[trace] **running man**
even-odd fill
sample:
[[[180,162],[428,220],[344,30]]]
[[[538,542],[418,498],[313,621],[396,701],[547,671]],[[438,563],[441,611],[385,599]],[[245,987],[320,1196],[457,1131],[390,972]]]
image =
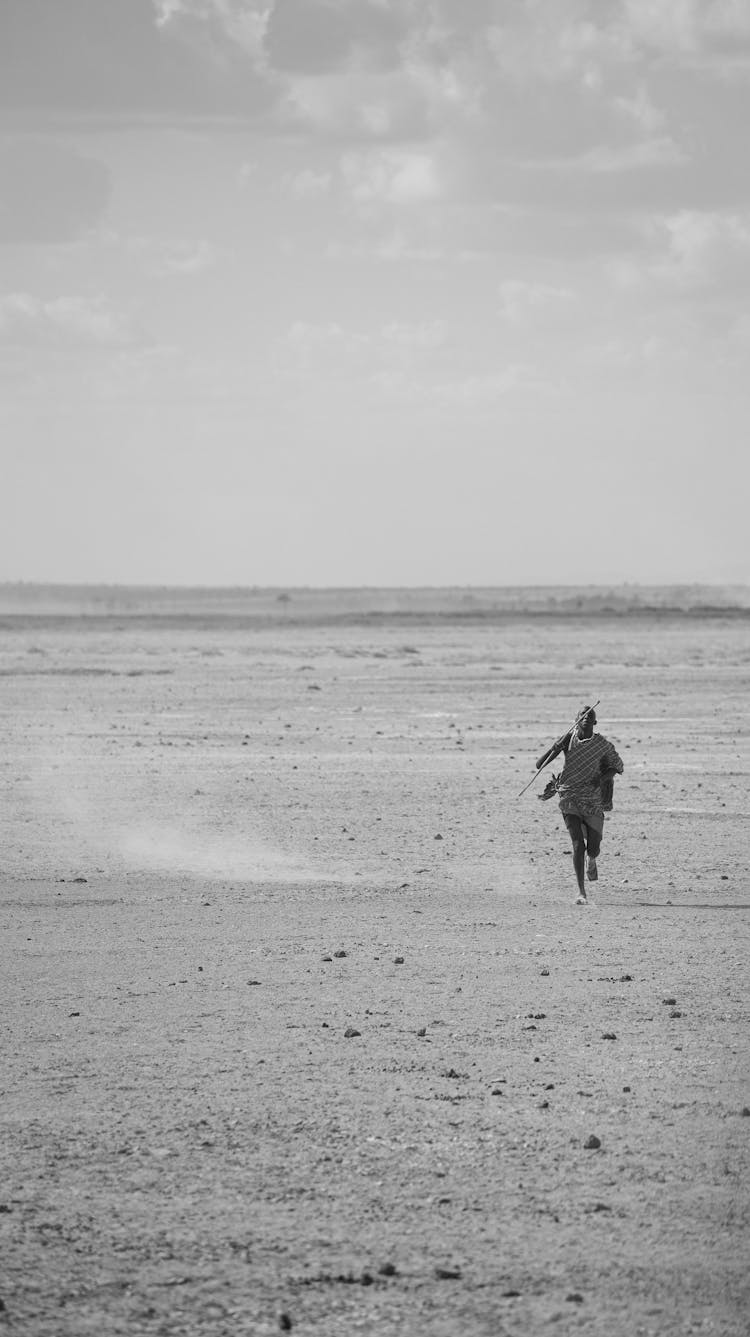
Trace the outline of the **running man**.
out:
[[[561,752],[565,753],[565,763],[559,778],[550,782],[547,789],[557,793],[561,812],[572,841],[574,866],[579,892],[576,904],[587,904],[584,876],[584,866],[588,855],[586,871],[590,882],[598,879],[597,859],[600,850],[604,824],[604,811],[612,809],[612,787],[614,774],[623,774],[623,762],[613,746],[602,734],[593,734],[597,719],[594,707],[583,707],[575,727],[536,762],[537,771]],[[552,797],[546,791],[542,797]]]

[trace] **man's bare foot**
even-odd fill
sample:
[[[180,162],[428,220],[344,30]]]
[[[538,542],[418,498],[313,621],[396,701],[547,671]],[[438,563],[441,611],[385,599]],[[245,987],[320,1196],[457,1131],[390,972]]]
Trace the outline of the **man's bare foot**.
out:
[[[576,905],[584,905],[588,904],[587,897],[585,892],[581,892],[578,897],[576,901]]]

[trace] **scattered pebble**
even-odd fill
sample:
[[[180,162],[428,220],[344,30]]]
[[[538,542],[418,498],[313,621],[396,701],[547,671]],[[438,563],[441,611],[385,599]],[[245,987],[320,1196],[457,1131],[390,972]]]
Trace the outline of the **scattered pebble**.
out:
[[[565,1297],[567,1302],[579,1303],[583,1303],[583,1296],[579,1293],[570,1293]]]
[[[602,1034],[602,1039],[607,1040],[616,1040],[617,1038],[616,1034],[612,1032],[606,1032]]]
[[[541,976],[549,976],[550,972],[548,968],[543,968],[540,973],[541,973]],[[515,1292],[512,1294],[516,1294]]]
[[[435,1268],[435,1275],[437,1279],[443,1279],[447,1280],[452,1279],[461,1279],[462,1274],[460,1268],[447,1268],[439,1266]]]
[[[434,836],[435,841],[441,840],[439,841],[443,840],[443,836],[439,833]]]
[[[344,959],[347,955],[346,950],[338,950],[333,953],[334,957],[338,959]]]
[[[673,996],[668,998],[664,998],[662,1001],[663,1004],[669,1006],[675,1006],[677,1000]]]
[[[279,1328],[283,1331],[291,1331],[293,1324],[291,1318],[286,1312],[279,1315]]]
[[[394,958],[394,963],[398,965],[403,964],[404,964],[404,957],[402,956],[398,956]]]
[[[323,962],[328,962],[328,963],[332,962],[332,958],[333,959],[330,955],[327,955],[322,958]]]
[[[397,1276],[397,1269],[394,1263],[390,1262],[387,1262],[379,1268],[379,1275],[384,1276]]]
[[[344,1033],[345,1038],[352,1038],[359,1037],[362,1033],[354,1027],[347,1027]]]
[[[750,1107],[744,1106],[741,1111],[741,1117],[750,1117]]]
[[[70,880],[75,884],[86,884],[88,880],[85,876],[78,876]]]
[[[589,1136],[584,1144],[584,1149],[599,1149],[601,1146],[601,1141],[597,1136],[593,1134]]]
[[[421,1027],[423,1028],[418,1029],[417,1034],[418,1037],[422,1038],[426,1036],[426,1027]]]
[[[670,1013],[670,1019],[676,1019],[682,1017],[682,1012],[678,1010],[672,1010]]]

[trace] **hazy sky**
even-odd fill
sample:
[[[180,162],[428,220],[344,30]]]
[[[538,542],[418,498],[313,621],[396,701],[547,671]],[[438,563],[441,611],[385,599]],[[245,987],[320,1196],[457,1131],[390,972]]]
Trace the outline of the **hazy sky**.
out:
[[[386,584],[750,580],[750,306],[750,0],[0,0],[0,579],[257,584]]]

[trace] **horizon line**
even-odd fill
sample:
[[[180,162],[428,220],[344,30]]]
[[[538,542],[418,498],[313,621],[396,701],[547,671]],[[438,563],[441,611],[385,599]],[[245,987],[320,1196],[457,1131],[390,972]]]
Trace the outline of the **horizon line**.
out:
[[[593,582],[559,581],[502,582],[366,583],[339,584],[282,582],[272,583],[216,583],[153,581],[57,580],[18,578],[0,580],[0,589],[16,588],[35,589],[181,590],[192,591],[240,591],[255,592],[298,591],[312,593],[335,592],[477,590],[540,590],[559,589],[582,590],[641,589],[710,589],[721,588],[750,589],[750,579],[690,579],[651,581],[625,579]]]

